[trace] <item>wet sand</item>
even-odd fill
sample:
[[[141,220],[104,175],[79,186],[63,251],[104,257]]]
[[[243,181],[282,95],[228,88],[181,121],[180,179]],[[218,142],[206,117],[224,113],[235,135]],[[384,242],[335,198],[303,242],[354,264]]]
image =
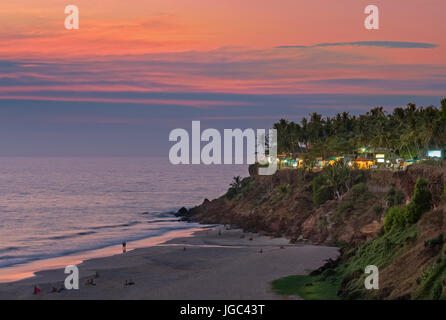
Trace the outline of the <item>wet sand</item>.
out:
[[[64,290],[58,293],[50,293],[53,287],[59,288],[63,285],[66,275],[63,268],[37,272],[34,277],[14,282],[0,284],[0,299],[174,299],[209,300],[218,299],[286,299],[273,293],[270,288],[271,281],[289,275],[306,274],[322,265],[327,258],[337,258],[338,252],[337,248],[304,244],[290,244],[286,238],[272,238],[258,234],[246,233],[238,229],[228,230],[222,226],[197,231],[193,236],[176,238],[158,245],[132,250],[127,253],[87,260],[77,265],[80,273],[79,290]],[[96,286],[86,285],[87,280],[94,277],[97,271],[100,275],[95,280]],[[33,295],[34,284],[41,288],[41,294]],[[135,284],[125,286],[126,280]]]

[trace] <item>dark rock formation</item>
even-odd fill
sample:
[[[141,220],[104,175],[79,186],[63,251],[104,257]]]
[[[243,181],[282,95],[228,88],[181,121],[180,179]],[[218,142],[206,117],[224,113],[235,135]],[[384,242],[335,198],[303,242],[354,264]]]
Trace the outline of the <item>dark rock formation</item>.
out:
[[[184,207],[180,208],[182,209],[179,209],[175,215],[175,216],[180,217],[184,217],[188,215],[189,211]]]

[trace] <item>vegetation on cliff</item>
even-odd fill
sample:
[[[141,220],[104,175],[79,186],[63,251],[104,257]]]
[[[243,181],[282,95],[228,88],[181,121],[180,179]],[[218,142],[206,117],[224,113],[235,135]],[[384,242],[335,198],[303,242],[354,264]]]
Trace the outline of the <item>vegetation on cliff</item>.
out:
[[[446,255],[444,243],[444,233],[446,229],[443,223],[446,208],[445,177],[442,161],[425,160],[422,164],[399,173],[372,171],[366,173],[351,169],[339,162],[325,168],[312,179],[312,212],[302,224],[293,230],[300,232],[300,237],[340,245],[342,254],[338,262],[308,276],[295,276],[275,281],[272,286],[277,292],[285,294],[295,293],[305,298],[327,298],[324,289],[334,298],[440,299],[446,299]],[[446,99],[441,99],[441,109],[431,106],[424,108],[409,104],[404,108],[395,108],[390,115],[381,108],[375,108],[363,115],[356,117],[345,112],[334,117],[323,117],[316,113],[311,114],[309,119],[303,118],[300,124],[282,119],[274,125],[278,132],[279,153],[301,153],[309,163],[317,157],[326,158],[342,154],[351,154],[362,146],[376,149],[387,149],[404,158],[417,158],[431,148],[442,149],[446,148]],[[364,290],[364,268],[368,265],[376,265],[383,273],[381,290],[373,291]],[[335,295],[333,288],[339,288]]]
[[[305,298],[330,298],[321,291],[328,290],[332,298],[357,299],[405,299],[444,298],[446,290],[444,237],[446,232],[446,226],[443,222],[446,211],[446,200],[445,191],[446,171],[441,165],[412,165],[406,171],[373,170],[363,171],[352,169],[345,173],[343,166],[335,167],[318,172],[310,172],[303,170],[279,170],[274,176],[259,176],[255,175],[242,179],[236,178],[226,194],[219,198],[202,204],[181,214],[185,219],[208,223],[230,224],[248,230],[274,236],[284,235],[295,241],[339,246],[341,253],[339,261],[318,273],[306,276],[299,276],[274,282],[274,289],[283,294],[297,294]],[[364,290],[364,268],[368,265],[377,265],[380,272],[380,290]],[[320,192],[325,188],[325,196]]]
[[[393,109],[393,113],[387,114],[383,107],[375,107],[365,114],[357,116],[351,115],[347,112],[339,113],[332,117],[324,117],[317,113],[312,113],[309,118],[303,118],[300,123],[289,121],[282,119],[273,125],[278,132],[278,153],[295,153],[303,151],[307,146],[311,145],[310,152],[306,155],[309,159],[319,157],[326,158],[342,154],[351,154],[360,147],[367,146],[374,148],[386,148],[394,150],[396,154],[404,158],[410,159],[418,157],[421,153],[431,147],[444,148],[446,144],[446,99],[442,99],[440,109],[434,106],[418,107],[410,102],[405,108],[398,107]]]
[[[230,224],[247,230],[275,236],[287,236],[294,242],[298,241],[339,246],[341,254],[336,263],[330,262],[324,267],[307,276],[293,276],[273,282],[273,289],[282,294],[296,294],[304,298],[385,299],[446,299],[446,255],[444,241],[446,226],[444,217],[446,213],[446,171],[442,161],[426,160],[421,164],[412,165],[403,171],[382,170],[376,169],[364,171],[340,161],[324,167],[321,171],[313,172],[310,165],[295,169],[283,169],[270,176],[258,176],[255,164],[249,168],[250,176],[244,179],[236,177],[225,195],[179,214],[185,219],[208,223]],[[279,152],[292,153],[301,152],[308,164],[316,158],[350,153],[362,146],[378,149],[386,148],[405,158],[416,158],[429,148],[442,149],[446,147],[446,98],[441,103],[441,109],[431,106],[424,108],[410,104],[405,108],[395,108],[390,115],[381,108],[374,108],[364,115],[352,116],[345,112],[332,118],[313,113],[308,121],[305,117],[300,124],[282,119],[274,125],[278,132],[278,142]],[[380,272],[380,290],[366,290],[364,286],[365,275],[364,270],[367,265],[376,265]]]
[[[336,263],[330,262],[325,266],[307,276],[294,276],[283,278],[272,283],[273,288],[277,293],[286,295],[295,294],[307,299],[446,299],[446,247],[444,243],[444,219],[446,204],[444,197],[432,211],[432,197],[428,181],[422,178],[418,178],[410,201],[406,206],[402,206],[398,196],[399,192],[392,186],[387,193],[388,205],[385,216],[383,226],[373,238],[367,241],[354,243],[345,243],[341,249],[341,255]],[[367,276],[364,272],[366,265],[376,265],[380,271],[380,290],[365,290],[364,281]]]

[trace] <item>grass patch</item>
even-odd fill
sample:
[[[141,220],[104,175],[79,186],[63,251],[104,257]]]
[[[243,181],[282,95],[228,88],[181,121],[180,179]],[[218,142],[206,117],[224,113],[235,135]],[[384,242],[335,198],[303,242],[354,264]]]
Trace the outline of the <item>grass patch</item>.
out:
[[[337,267],[324,270],[321,274],[315,275],[301,275],[282,278],[272,282],[272,289],[278,294],[287,296],[290,295],[296,295],[307,300],[373,299],[377,298],[376,293],[365,289],[364,284],[364,280],[367,275],[364,272],[366,265],[375,265],[382,269],[391,263],[397,257],[405,252],[411,247],[410,244],[416,239],[417,235],[416,225],[411,225],[403,230],[399,229],[393,229],[389,232],[383,235],[365,243],[361,247],[347,249],[341,261]],[[437,297],[443,294],[436,283],[444,270],[442,265],[442,268],[435,268],[435,272],[429,273],[429,280],[425,280],[425,290],[420,294],[426,296],[430,294]]]
[[[340,297],[337,296],[337,292],[339,287],[337,283],[333,283],[329,281],[325,281],[321,280],[321,276],[300,275],[290,276],[272,281],[272,288],[275,293],[286,296],[291,295],[296,295],[306,300],[340,300]]]
[[[394,259],[399,255],[405,252],[404,248],[397,249],[397,245],[404,245],[406,239],[412,237],[416,237],[417,233],[416,230],[416,226],[413,225],[403,230],[395,230],[381,237],[378,237],[362,245],[358,252],[349,262],[348,271],[354,271],[358,269],[364,270],[364,268],[368,265],[374,264],[382,268],[386,267]]]
[[[421,286],[415,293],[413,297],[415,299],[430,299],[437,300],[441,298],[442,292],[442,287],[441,285],[442,279],[446,272],[446,259],[443,258],[440,263],[432,264],[428,269],[423,271],[421,276],[422,282]]]

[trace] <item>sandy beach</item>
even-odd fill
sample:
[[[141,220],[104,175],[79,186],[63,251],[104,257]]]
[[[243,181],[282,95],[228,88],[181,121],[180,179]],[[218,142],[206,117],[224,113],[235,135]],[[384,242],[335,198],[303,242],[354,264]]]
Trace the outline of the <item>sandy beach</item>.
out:
[[[37,272],[34,277],[14,282],[0,284],[0,299],[175,299],[203,300],[208,299],[285,299],[289,298],[275,295],[270,288],[270,282],[281,277],[297,274],[305,274],[322,265],[327,258],[337,258],[338,252],[337,248],[304,244],[290,244],[288,239],[263,236],[258,234],[246,233],[239,229],[227,229],[221,226],[200,230],[190,237],[179,237],[157,245],[133,250],[126,253],[86,260],[78,265],[80,276],[80,290],[65,290],[51,293],[53,287],[58,288],[62,286],[66,276],[63,268]],[[95,286],[85,284],[87,280],[94,277],[96,272],[100,275],[95,280]],[[33,285],[39,286],[41,294],[33,295]],[[135,284],[125,286],[126,280]]]

